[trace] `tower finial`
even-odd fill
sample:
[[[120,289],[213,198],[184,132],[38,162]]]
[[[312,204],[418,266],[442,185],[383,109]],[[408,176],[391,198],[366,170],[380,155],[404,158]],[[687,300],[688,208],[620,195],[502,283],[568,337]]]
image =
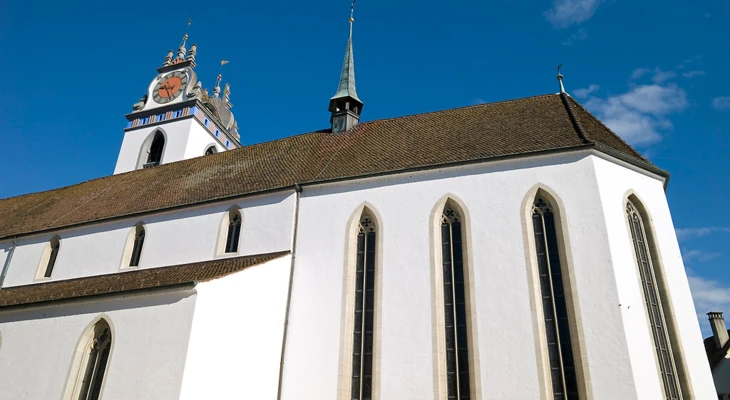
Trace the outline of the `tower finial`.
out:
[[[222,78],[222,74],[218,74],[216,84],[213,90],[213,97],[217,98],[218,97],[219,97],[221,89],[220,87],[220,83]]]
[[[186,31],[181,42],[181,43],[180,47],[184,47],[186,44],[186,40],[188,39],[188,35],[191,24],[193,19],[191,18],[190,18],[187,25]]]
[[[565,77],[561,74],[561,70],[563,65],[562,62],[557,68],[558,73],[557,78],[558,79],[560,88],[560,92],[561,94],[566,93],[563,83],[563,77]]]

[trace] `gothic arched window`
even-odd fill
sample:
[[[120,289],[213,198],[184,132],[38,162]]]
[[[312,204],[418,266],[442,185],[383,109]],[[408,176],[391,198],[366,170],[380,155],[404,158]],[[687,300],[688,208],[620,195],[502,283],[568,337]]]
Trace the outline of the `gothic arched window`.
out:
[[[43,274],[38,277],[50,278],[53,272],[60,248],[60,239],[58,236],[54,236],[49,242],[44,252],[42,260],[41,266]]]
[[[457,400],[470,399],[470,385],[466,289],[464,269],[464,250],[462,218],[458,211],[451,205],[447,203],[441,217],[441,235],[443,287],[445,326],[445,338],[447,385],[447,398]]]
[[[234,253],[238,252],[239,247],[240,233],[241,235],[242,218],[239,210],[235,209],[228,212],[229,214],[225,248],[225,253]]]
[[[681,389],[669,335],[671,327],[667,325],[667,319],[665,313],[665,306],[666,301],[663,291],[659,289],[659,283],[657,277],[656,265],[651,238],[648,234],[648,229],[636,203],[629,200],[626,204],[626,211],[629,224],[636,262],[639,270],[646,308],[652,333],[654,345],[658,363],[659,371],[663,383],[664,395],[667,400],[681,399]]]
[[[363,400],[372,398],[373,378],[374,311],[375,297],[376,249],[377,226],[374,219],[364,212],[360,219],[358,227],[356,255],[354,317],[351,400]]]
[[[134,239],[129,265],[131,267],[138,267],[140,260],[145,238],[146,232],[143,225],[139,224],[135,227],[135,232]]]
[[[104,319],[100,319],[82,339],[81,348],[77,356],[81,358],[77,363],[78,368],[76,376],[71,382],[72,389],[70,398],[74,400],[99,400],[111,351],[112,337],[110,326]]]
[[[567,304],[565,296],[565,281],[560,256],[558,236],[556,228],[556,217],[552,206],[539,192],[533,204],[532,216],[539,281],[540,294],[542,299],[542,315],[545,329],[552,387],[552,394],[554,399],[579,399],[576,368],[573,353]]]
[[[211,146],[207,148],[204,155],[212,155],[217,153],[216,148],[213,146]]]
[[[161,132],[157,131],[152,142],[150,146],[149,153],[145,167],[150,167],[159,165],[161,162],[163,152],[165,144],[165,137]]]

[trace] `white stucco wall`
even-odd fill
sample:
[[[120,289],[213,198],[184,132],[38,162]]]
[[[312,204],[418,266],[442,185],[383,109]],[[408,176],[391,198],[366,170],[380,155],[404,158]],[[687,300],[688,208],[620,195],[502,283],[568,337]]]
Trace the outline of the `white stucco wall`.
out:
[[[430,218],[436,204],[450,193],[467,207],[474,309],[471,322],[479,340],[470,346],[478,352],[477,383],[482,399],[541,398],[544,392],[536,345],[543,345],[534,332],[527,263],[533,254],[526,254],[522,203],[535,185],[542,184],[558,197],[565,219],[568,254],[563,266],[571,271],[579,332],[573,341],[579,343],[582,363],[590,399],[657,399],[658,375],[638,357],[651,358],[652,346],[645,340],[648,328],[642,320],[627,318],[624,306],[626,291],[638,290],[638,283],[625,283],[631,277],[614,271],[617,246],[628,245],[626,227],[619,231],[603,217],[607,189],[598,183],[615,177],[603,175],[597,180],[594,166],[602,161],[586,154],[561,155],[455,168],[305,188],[301,200],[296,262],[284,372],[283,399],[317,398],[338,399],[338,385],[352,372],[340,370],[341,354],[344,326],[342,321],[346,225],[364,202],[381,218],[382,260],[378,266],[381,285],[376,307],[380,322],[376,332],[375,393],[382,399],[438,399],[434,355],[433,293],[432,260],[433,239],[430,235]],[[702,343],[681,262],[661,182],[617,166],[628,178],[622,184],[649,188],[647,206],[655,214],[662,248],[675,246],[663,254],[672,266],[677,295],[673,300],[690,306],[678,309],[678,323],[684,325],[682,341]],[[698,399],[710,399],[708,390],[698,388],[709,383],[710,373],[696,361],[705,353],[690,343],[685,350],[697,352],[688,357]],[[610,218],[623,211],[620,195]],[[614,242],[610,237],[618,235],[623,239]],[[634,314],[641,304],[634,302]]]
[[[112,349],[102,395],[105,400],[126,400],[130,399],[169,400],[178,399],[195,303],[194,291],[178,289],[126,297],[120,296],[19,309],[11,311],[0,310],[0,332],[2,339],[0,354],[0,400],[13,400],[62,399],[69,378],[73,357],[82,335],[101,315],[106,318],[112,329]]]
[[[197,284],[198,298],[194,317],[181,395],[181,400],[214,399],[254,399],[259,400],[276,399],[277,393],[282,340],[291,258],[287,256],[245,270],[225,278]]]
[[[635,381],[643,383],[638,386],[640,398],[657,398],[661,396],[661,383],[655,364],[655,357],[648,320],[643,302],[642,290],[630,239],[625,208],[626,197],[630,194],[635,194],[650,214],[656,245],[661,261],[660,267],[667,281],[671,303],[671,311],[682,347],[686,366],[689,371],[693,398],[702,399],[716,399],[712,383],[699,325],[670,212],[662,183],[657,180],[635,172],[609,161],[595,157],[594,161],[601,198],[602,208],[610,240],[610,257],[613,261],[619,293],[620,309],[624,323]]]
[[[713,371],[713,375],[714,381],[718,394],[725,394],[730,395],[730,354],[719,363]]]
[[[219,153],[228,150],[219,141],[214,139],[210,132],[204,127],[201,124],[198,120],[194,119],[195,123],[191,124],[186,146],[184,152],[183,159],[188,159],[203,156],[208,147],[214,145]],[[225,139],[221,139],[224,141],[225,145]]]
[[[3,287],[28,284],[34,282],[44,249],[52,236],[58,234],[61,239],[60,249],[51,280],[59,280],[119,272],[126,242],[130,232],[139,221],[144,223],[146,235],[139,268],[160,267],[214,259],[218,257],[216,253],[222,221],[228,209],[234,205],[240,207],[243,218],[240,251],[237,255],[248,255],[290,250],[291,242],[295,196],[293,191],[268,194],[136,218],[86,226],[37,236],[19,238]],[[5,241],[0,244],[0,249],[9,249],[13,241]],[[0,250],[0,257],[4,262],[4,252]]]
[[[450,192],[467,207],[476,314],[472,320],[480,340],[474,344],[479,354],[478,379],[482,398],[539,398],[541,393],[528,283],[522,213],[522,204],[528,192],[539,182],[555,192],[564,203],[573,260],[577,282],[578,300],[585,337],[579,341],[590,346],[588,370],[594,398],[617,399],[636,398],[619,311],[614,303],[617,296],[608,251],[605,228],[600,217],[600,203],[591,158],[563,155],[544,158],[454,168],[304,189],[302,197],[291,315],[284,376],[284,399],[337,397],[338,374],[349,375],[351,371],[338,371],[341,344],[345,228],[354,211],[366,201],[381,218],[382,264],[378,266],[383,284],[378,307],[381,323],[376,335],[380,341],[380,358],[376,357],[376,384],[382,399],[435,399],[432,305],[432,241],[429,223],[435,205]]]

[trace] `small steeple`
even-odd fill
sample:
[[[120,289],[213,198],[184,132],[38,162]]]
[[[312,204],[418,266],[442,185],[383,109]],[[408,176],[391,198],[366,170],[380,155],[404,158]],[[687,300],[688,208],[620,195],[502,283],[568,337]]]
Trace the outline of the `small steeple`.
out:
[[[337,93],[330,99],[329,110],[332,114],[331,120],[333,133],[338,133],[348,131],[357,125],[362,111],[363,103],[359,98],[356,91],[356,87],[354,65],[354,58],[352,46],[352,38],[354,18],[354,9],[356,0],[354,0],[351,6],[350,26],[349,35],[344,61]]]
[[[190,61],[193,68],[196,66],[195,59],[197,52],[197,45],[193,44],[190,49],[186,58],[186,61]]]
[[[558,73],[557,78],[559,82],[560,92],[560,94],[562,94],[566,93],[563,83],[563,76],[560,71],[563,65],[564,64],[560,64],[557,68]]]

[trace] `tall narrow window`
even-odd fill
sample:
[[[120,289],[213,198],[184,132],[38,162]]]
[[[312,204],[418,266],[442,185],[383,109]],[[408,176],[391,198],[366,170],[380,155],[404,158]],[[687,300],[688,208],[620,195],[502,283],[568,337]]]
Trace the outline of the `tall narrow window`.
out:
[[[44,272],[43,277],[50,278],[52,274],[60,248],[60,241],[57,236],[51,239],[49,245],[50,249],[50,253],[48,259]]]
[[[360,220],[357,238],[356,273],[355,280],[354,325],[351,399],[356,400],[372,399],[373,375],[373,359],[374,325],[376,243],[377,227],[372,218],[364,213]]]
[[[553,399],[579,399],[577,378],[572,346],[562,267],[559,252],[559,246],[556,228],[556,219],[552,207],[545,199],[538,195],[535,200],[532,214],[539,279],[540,292],[542,299],[543,313],[552,386]]]
[[[130,267],[138,267],[140,260],[145,238],[146,233],[143,225],[140,224],[135,227],[135,234],[133,246],[129,264]]]
[[[664,302],[663,293],[659,290],[652,247],[649,242],[650,238],[647,234],[646,226],[641,214],[635,204],[630,199],[626,205],[626,210],[635,252],[636,261],[639,268],[645,303],[653,336],[654,345],[658,361],[659,371],[662,378],[665,398],[669,400],[681,399],[681,391],[669,336],[667,321],[664,310]]]
[[[153,140],[150,146],[149,153],[146,164],[143,166],[146,168],[159,165],[161,161],[162,156],[165,144],[165,139],[163,134],[160,131],[156,132]]]
[[[71,399],[86,400],[99,400],[110,355],[112,339],[111,329],[107,323],[102,319],[96,324],[82,342],[82,348],[80,354],[81,359],[78,365],[79,369],[76,377],[72,382],[73,388]]]
[[[462,219],[458,212],[452,207],[447,204],[442,214],[441,225],[442,263],[445,323],[447,387],[447,399],[470,399],[470,392],[466,300],[462,230]]]
[[[242,221],[241,213],[237,210],[230,210],[229,213],[229,221],[226,239],[225,253],[234,253],[238,252],[241,229]]]

